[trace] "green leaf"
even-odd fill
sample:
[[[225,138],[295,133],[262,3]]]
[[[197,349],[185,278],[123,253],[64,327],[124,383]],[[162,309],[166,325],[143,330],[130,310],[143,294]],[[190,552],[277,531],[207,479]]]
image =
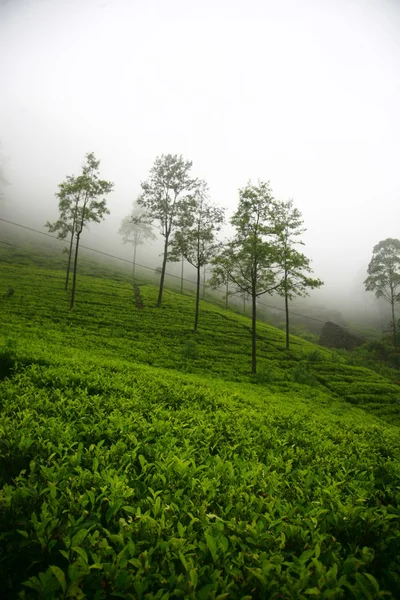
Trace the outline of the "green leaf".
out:
[[[197,586],[198,582],[198,576],[197,571],[195,568],[191,568],[189,572],[190,578],[190,584],[193,586],[194,590]]]
[[[368,573],[364,573],[364,576],[369,579],[369,580],[373,586],[376,592],[379,592],[380,590],[379,584],[377,580],[370,574]]]
[[[50,491],[50,496],[54,499],[56,498],[57,492],[55,484],[51,482],[48,482],[48,486]]]
[[[26,538],[29,538],[29,536],[27,532],[22,530],[17,530],[17,532],[21,535]]]
[[[208,549],[209,549],[212,556],[214,563],[217,557],[217,544],[215,538],[211,535],[207,533],[205,533],[205,537]]]
[[[305,551],[304,551],[299,558],[299,561],[302,563],[306,563],[309,559],[313,557],[314,553],[314,549],[309,549]]]
[[[61,587],[64,594],[65,594],[66,590],[66,581],[64,572],[58,567],[56,566],[50,566],[50,568],[52,572],[56,578]]]
[[[71,541],[71,546],[78,546],[81,544],[88,534],[88,530],[86,529],[80,529],[73,537]]]
[[[209,600],[211,592],[216,589],[216,584],[214,583],[208,583],[203,586],[197,593],[199,600]]]
[[[136,516],[136,509],[133,508],[133,507],[126,505],[124,506],[122,506],[122,510],[123,510],[129,514]]]
[[[358,588],[362,591],[366,598],[370,599],[374,595],[376,591],[379,591],[379,587],[376,581],[371,575],[372,580],[363,573],[356,572],[355,577]],[[377,584],[378,589],[376,589]]]
[[[74,546],[76,547],[72,547],[71,549],[81,556],[84,560],[86,564],[88,563],[88,559],[86,551],[83,548]]]
[[[188,571],[188,565],[185,557],[182,552],[179,552],[179,557],[184,567],[186,572]]]
[[[264,585],[266,585],[267,581],[266,577],[260,568],[247,568],[248,571],[255,577]]]
[[[308,588],[305,592],[305,594],[310,595],[318,596],[321,595],[321,591],[316,587],[312,587],[314,588]]]
[[[83,591],[76,583],[73,582],[69,584],[66,594],[66,597],[71,598],[75,600],[81,600],[86,597]]]
[[[229,541],[227,537],[221,534],[220,538],[219,539],[219,545],[225,554],[228,551],[229,547]]]
[[[32,589],[40,593],[43,591],[43,586],[39,579],[36,577],[32,577],[29,579],[21,584]]]

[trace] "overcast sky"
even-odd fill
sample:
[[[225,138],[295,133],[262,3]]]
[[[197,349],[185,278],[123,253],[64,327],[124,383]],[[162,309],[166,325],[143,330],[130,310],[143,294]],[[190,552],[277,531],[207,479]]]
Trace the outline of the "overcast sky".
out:
[[[325,279],[327,291],[361,280],[375,244],[383,238],[400,237],[400,0],[0,0],[0,139],[8,161],[6,168],[11,185],[7,188],[8,208],[22,223],[36,223],[57,218],[55,191],[67,174],[77,174],[86,152],[93,151],[101,161],[101,175],[115,182],[115,192],[110,199],[111,217],[95,231],[99,237],[116,231],[157,154],[180,153],[194,162],[193,173],[208,180],[213,200],[233,211],[237,201],[237,189],[251,179],[270,180],[276,198],[292,198],[305,217],[307,252],[313,259],[315,274]]]

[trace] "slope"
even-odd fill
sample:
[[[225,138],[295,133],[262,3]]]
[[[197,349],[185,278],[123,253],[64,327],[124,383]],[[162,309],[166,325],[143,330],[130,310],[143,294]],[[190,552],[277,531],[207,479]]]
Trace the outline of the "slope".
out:
[[[1,323],[0,442],[0,593],[2,597],[47,598],[233,599],[290,598],[397,598],[400,587],[400,431],[365,411],[396,417],[398,388],[367,369],[350,367],[331,353],[294,337],[292,352],[285,353],[282,331],[260,324],[260,376],[249,377],[249,320],[202,302],[201,331],[195,337],[191,332],[193,299],[168,291],[163,309],[154,309],[156,289],[149,285],[140,285],[144,308],[136,308],[131,285],[119,279],[80,275],[76,311],[68,312],[62,271],[33,264],[26,255],[20,264],[3,261],[0,266]],[[367,399],[353,407],[354,390],[366,389]]]

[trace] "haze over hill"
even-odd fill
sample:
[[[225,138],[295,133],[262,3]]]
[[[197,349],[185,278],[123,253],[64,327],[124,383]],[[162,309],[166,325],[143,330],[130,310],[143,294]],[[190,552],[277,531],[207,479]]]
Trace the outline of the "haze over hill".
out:
[[[237,202],[237,191],[249,178],[269,180],[277,199],[292,197],[303,214],[308,231],[303,238],[317,276],[326,281],[323,290],[313,292],[311,302],[329,304],[342,310],[352,303],[356,312],[375,313],[373,297],[364,293],[362,283],[373,246],[385,237],[398,237],[400,177],[397,163],[400,149],[400,75],[400,8],[397,2],[375,0],[368,2],[295,0],[235,2],[146,2],[79,0],[17,0],[0,3],[0,52],[8,58],[1,65],[0,132],[9,183],[1,213],[8,218],[37,228],[58,215],[54,191],[67,174],[77,173],[85,153],[92,150],[101,161],[101,173],[117,185],[110,201],[111,216],[85,234],[85,244],[126,257],[130,254],[116,233],[157,153],[177,152],[194,161],[194,174],[207,179],[213,199],[232,213]],[[147,248],[141,262],[159,265],[160,245]]]

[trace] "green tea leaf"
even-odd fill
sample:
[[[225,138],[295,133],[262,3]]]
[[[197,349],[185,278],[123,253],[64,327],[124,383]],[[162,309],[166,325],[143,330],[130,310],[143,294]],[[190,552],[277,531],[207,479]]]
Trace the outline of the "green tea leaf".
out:
[[[52,572],[56,578],[61,587],[64,594],[65,594],[66,590],[66,581],[64,572],[58,567],[56,566],[50,566],[50,568]]]

